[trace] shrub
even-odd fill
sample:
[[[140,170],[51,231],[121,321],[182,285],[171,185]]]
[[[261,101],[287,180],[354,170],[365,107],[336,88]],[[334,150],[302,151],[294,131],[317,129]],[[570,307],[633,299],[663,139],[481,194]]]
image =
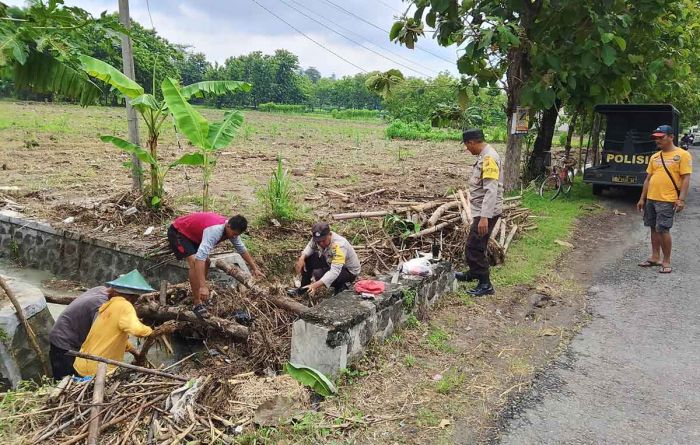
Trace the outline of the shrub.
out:
[[[337,110],[335,109],[331,111],[332,117],[336,119],[344,119],[348,120],[361,119],[375,119],[381,117],[381,113],[379,110],[357,109],[349,109]]]
[[[417,122],[407,123],[400,120],[393,120],[386,130],[386,134],[389,139],[423,140],[432,141],[444,141],[448,140],[461,141],[462,136],[462,132],[458,130],[435,129],[428,123],[421,123]]]
[[[306,105],[302,104],[278,104],[273,102],[258,104],[258,110],[264,112],[287,113],[306,113],[310,111]]]
[[[281,157],[278,157],[277,168],[273,173],[266,187],[262,189],[258,192],[258,198],[265,208],[266,216],[270,219],[276,219],[279,221],[291,221],[299,218],[302,212],[295,199],[292,181],[288,171],[283,168]]]

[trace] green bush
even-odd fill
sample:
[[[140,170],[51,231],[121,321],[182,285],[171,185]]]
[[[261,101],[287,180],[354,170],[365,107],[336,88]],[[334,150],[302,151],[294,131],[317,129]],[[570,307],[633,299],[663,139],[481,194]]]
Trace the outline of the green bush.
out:
[[[386,134],[389,139],[423,140],[432,141],[444,141],[448,140],[461,141],[462,136],[462,132],[458,130],[437,129],[432,127],[429,123],[423,123],[415,122],[407,123],[400,120],[393,120],[386,130]]]
[[[496,142],[505,143],[508,135],[507,131],[505,127],[491,127],[485,129],[485,134],[487,142]]]
[[[335,109],[331,111],[332,117],[336,119],[345,119],[349,120],[358,119],[375,119],[381,117],[381,113],[379,110],[357,109],[345,109],[339,110]]]
[[[263,103],[258,105],[258,110],[263,112],[286,113],[298,114],[299,113],[306,113],[311,111],[306,105],[302,104],[279,104],[272,102],[267,103]]]

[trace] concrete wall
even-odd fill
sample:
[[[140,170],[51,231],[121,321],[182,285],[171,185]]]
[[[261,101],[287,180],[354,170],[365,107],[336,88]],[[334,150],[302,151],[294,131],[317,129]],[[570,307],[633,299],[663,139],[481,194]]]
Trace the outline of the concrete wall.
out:
[[[435,266],[435,274],[426,278],[404,278],[397,284],[389,284],[390,277],[379,278],[386,283],[387,288],[383,294],[372,300],[364,300],[352,291],[346,291],[326,299],[312,308],[311,312],[294,322],[292,335],[291,362],[310,366],[330,376],[335,376],[350,363],[362,356],[367,345],[374,339],[383,339],[391,335],[405,320],[407,316],[423,307],[431,306],[440,295],[453,290],[455,282],[450,263],[442,263]],[[407,307],[403,297],[408,293],[414,296],[412,305]]]
[[[0,255],[18,261],[25,266],[50,271],[58,276],[77,280],[89,286],[102,284],[136,268],[156,287],[161,279],[173,283],[187,281],[187,268],[185,264],[174,260],[166,264],[156,267],[157,263],[146,259],[139,253],[119,248],[116,244],[86,237],[76,232],[54,228],[45,223],[18,218],[0,214]]]
[[[32,347],[25,330],[24,326],[19,323],[14,306],[4,295],[0,299],[0,388],[8,388],[16,386],[21,380],[39,380],[44,373],[41,361]],[[48,364],[49,333],[54,321],[48,309],[43,295],[40,289],[7,276],[3,277],[17,298],[44,354],[45,358]]]

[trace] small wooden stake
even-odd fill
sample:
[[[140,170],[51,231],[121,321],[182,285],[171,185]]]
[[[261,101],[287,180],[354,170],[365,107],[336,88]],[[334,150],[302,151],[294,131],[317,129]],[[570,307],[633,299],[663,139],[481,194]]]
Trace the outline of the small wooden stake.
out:
[[[96,445],[98,441],[100,429],[100,410],[104,397],[104,387],[107,368],[106,363],[98,363],[97,371],[94,380],[92,404],[93,404],[90,411],[90,419],[87,443],[89,445]]]
[[[167,305],[167,295],[168,283],[166,280],[162,280],[160,284],[160,292],[159,297],[160,303],[163,307]]]

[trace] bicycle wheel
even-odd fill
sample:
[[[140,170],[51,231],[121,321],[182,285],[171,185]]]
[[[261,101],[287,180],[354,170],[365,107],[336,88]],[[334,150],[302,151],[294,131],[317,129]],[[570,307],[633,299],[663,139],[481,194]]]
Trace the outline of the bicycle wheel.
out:
[[[573,184],[574,174],[573,170],[569,167],[567,170],[567,176],[566,180],[562,183],[562,191],[564,194],[568,194],[571,190]]]
[[[559,178],[555,176],[551,175],[546,177],[540,186],[539,191],[539,195],[543,198],[551,200],[555,199],[559,195],[561,188],[561,182]]]

